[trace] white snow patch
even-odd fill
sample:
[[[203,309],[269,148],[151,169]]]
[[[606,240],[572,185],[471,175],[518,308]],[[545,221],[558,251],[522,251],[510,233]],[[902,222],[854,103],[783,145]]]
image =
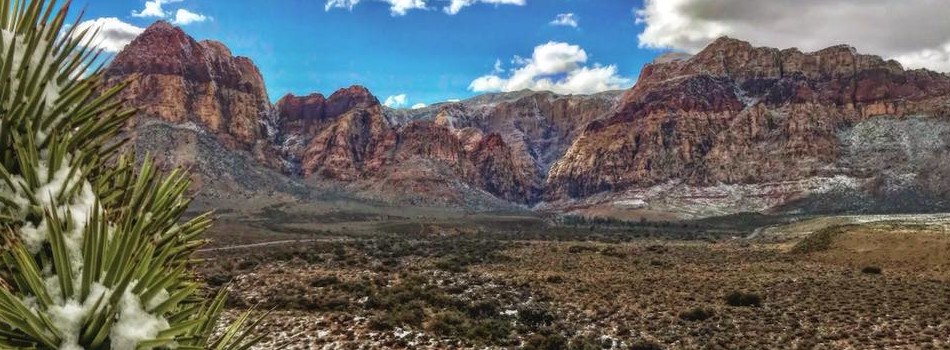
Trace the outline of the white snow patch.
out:
[[[131,291],[131,285],[123,295],[119,304],[120,311],[119,316],[111,331],[110,336],[113,350],[134,350],[140,341],[155,339],[160,332],[170,328],[168,321],[161,317],[150,313],[145,310],[138,296],[134,295]]]

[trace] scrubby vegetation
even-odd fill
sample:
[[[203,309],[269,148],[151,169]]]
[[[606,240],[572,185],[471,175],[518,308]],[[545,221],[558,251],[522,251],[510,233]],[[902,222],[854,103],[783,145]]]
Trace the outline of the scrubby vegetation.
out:
[[[865,267],[814,262],[809,254],[787,253],[787,246],[738,241],[711,242],[645,238],[630,240],[565,240],[566,235],[536,233],[543,240],[480,239],[502,234],[397,237],[385,233],[377,235],[348,235],[265,249],[216,251],[201,273],[210,280],[233,280],[231,306],[239,310],[253,304],[276,309],[274,322],[264,326],[282,332],[290,343],[321,346],[434,349],[463,348],[590,349],[743,348],[822,347],[920,347],[925,342],[936,348],[950,344],[950,324],[945,319],[950,301],[932,296],[950,293],[950,287],[939,281],[909,277],[900,279],[868,278],[859,271]]]
[[[809,235],[797,243],[792,250],[795,253],[804,254],[824,251],[830,248],[834,241],[834,239],[854,226],[847,225],[845,226],[834,226],[819,230]]]
[[[762,306],[762,302],[763,298],[758,294],[742,292],[738,291],[734,291],[729,293],[724,297],[725,301],[729,306],[740,307],[758,307]]]

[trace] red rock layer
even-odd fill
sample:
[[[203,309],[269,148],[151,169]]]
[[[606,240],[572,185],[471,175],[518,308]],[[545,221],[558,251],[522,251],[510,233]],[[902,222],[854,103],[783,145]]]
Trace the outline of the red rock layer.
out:
[[[950,79],[945,75],[923,70],[906,71],[896,62],[857,53],[850,47],[838,46],[811,53],[755,47],[739,40],[721,38],[690,59],[648,65],[643,69],[636,85],[626,93],[610,117],[590,123],[565,154],[552,168],[547,181],[547,198],[584,197],[595,193],[650,186],[672,180],[682,180],[695,185],[710,185],[720,183],[753,183],[799,179],[842,172],[829,167],[838,156],[837,132],[871,116],[881,115],[940,114],[945,107],[946,96],[950,91]]]
[[[105,72],[107,81],[114,85],[123,82],[130,84],[121,95],[140,110],[140,115],[173,123],[193,122],[216,135],[230,148],[253,149],[264,139],[261,120],[271,107],[260,72],[248,58],[234,57],[222,43],[211,41],[197,42],[180,29],[160,20],[148,28],[115,57]]]

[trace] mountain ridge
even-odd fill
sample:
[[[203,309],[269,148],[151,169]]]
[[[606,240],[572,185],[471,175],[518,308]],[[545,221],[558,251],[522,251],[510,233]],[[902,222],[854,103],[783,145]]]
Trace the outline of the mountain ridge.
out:
[[[839,136],[876,117],[901,119],[909,115],[947,116],[950,77],[925,70],[905,70],[896,62],[860,54],[848,46],[836,46],[810,53],[758,47],[737,39],[720,38],[696,55],[656,61],[644,67],[637,83],[631,89],[588,95],[567,95],[526,91],[480,95],[463,101],[441,103],[415,110],[386,108],[366,87],[352,86],[330,94],[285,95],[271,105],[259,71],[248,58],[233,57],[225,45],[211,41],[195,41],[178,28],[159,21],[124,49],[107,69],[107,79],[114,83],[132,81],[124,97],[143,108],[137,120],[155,119],[170,123],[191,123],[211,133],[230,151],[249,153],[260,165],[308,183],[334,183],[348,190],[383,202],[466,207],[512,203],[544,210],[568,211],[602,205],[622,210],[670,210],[697,215],[695,208],[722,197],[720,186],[750,187],[722,212],[786,210],[789,204],[826,193],[830,182],[853,182],[846,190],[864,194],[866,183],[884,181],[885,173],[848,168],[853,162],[848,144]],[[947,141],[936,135],[939,144],[926,152],[944,153]],[[942,196],[921,203],[944,203]],[[923,121],[943,125],[939,117]],[[864,210],[859,205],[843,210]]]

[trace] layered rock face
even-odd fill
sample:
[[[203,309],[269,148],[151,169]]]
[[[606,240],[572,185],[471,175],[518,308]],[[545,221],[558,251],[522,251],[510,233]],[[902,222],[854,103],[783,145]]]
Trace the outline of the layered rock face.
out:
[[[197,126],[216,135],[228,148],[235,149],[263,151],[261,142],[266,138],[261,122],[271,107],[261,74],[253,63],[246,57],[233,57],[230,51],[221,43],[212,41],[197,42],[180,29],[160,20],[148,28],[114,58],[106,70],[105,77],[110,84],[128,83],[128,87],[123,92],[121,97],[128,100],[130,105],[137,106],[142,117],[135,120],[155,119],[171,123],[193,123]]]
[[[887,200],[886,210],[906,209],[913,196],[950,196],[944,177],[950,176],[950,106],[950,77],[925,70],[904,70],[899,64],[839,46],[811,53],[755,47],[739,40],[721,38],[695,56],[666,56],[643,68],[638,82],[631,90],[583,96],[566,96],[530,91],[482,95],[465,101],[440,104],[417,110],[386,109],[367,89],[356,85],[328,95],[285,96],[271,106],[260,73],[248,59],[234,56],[221,43],[194,40],[165,22],[158,22],[127,46],[107,69],[106,78],[114,84],[129,83],[122,96],[141,109],[130,130],[150,135],[136,143],[179,165],[198,165],[209,178],[204,184],[223,183],[221,194],[232,188],[301,193],[312,183],[339,185],[364,197],[391,202],[497,208],[497,203],[542,204],[541,208],[562,209],[605,204],[616,207],[690,213],[699,216],[779,208],[798,201],[798,208],[844,202],[843,197],[814,197],[838,185],[857,192],[845,194],[864,202],[868,193]],[[248,154],[207,160],[213,150]],[[182,142],[165,147],[170,135],[182,138]],[[288,181],[274,178],[279,170]]]
[[[547,199],[581,198],[600,193],[650,187],[678,180],[697,187],[725,184],[757,184],[801,180],[815,177],[860,176],[861,169],[840,167],[841,149],[839,133],[873,117],[885,115],[898,118],[914,115],[937,116],[946,114],[950,82],[946,75],[924,70],[905,70],[896,62],[857,53],[850,47],[838,46],[811,53],[755,47],[739,40],[721,38],[690,59],[669,60],[645,66],[636,85],[624,95],[612,116],[588,124],[563,157],[553,166],[547,181]]]
[[[279,117],[280,139],[289,156],[299,163],[301,175],[348,181],[390,181],[416,191],[425,186],[445,186],[463,184],[481,189],[508,201],[519,203],[533,203],[539,200],[543,192],[544,177],[551,163],[561,155],[569,144],[565,141],[577,133],[586,122],[605,113],[616,99],[617,93],[593,97],[562,97],[547,93],[523,93],[505,97],[495,96],[496,100],[477,99],[432,107],[411,118],[398,115],[401,111],[385,109],[364,87],[352,87],[339,90],[328,98],[315,94],[300,97],[291,95],[284,96],[276,105]]]
[[[278,127],[287,157],[299,162],[302,176],[318,175],[325,177],[348,181],[359,179],[376,156],[376,152],[381,151],[390,128],[382,117],[382,107],[377,99],[363,87],[356,86],[334,92],[328,100],[318,93],[303,97],[288,95],[279,100],[276,106],[279,118]]]

